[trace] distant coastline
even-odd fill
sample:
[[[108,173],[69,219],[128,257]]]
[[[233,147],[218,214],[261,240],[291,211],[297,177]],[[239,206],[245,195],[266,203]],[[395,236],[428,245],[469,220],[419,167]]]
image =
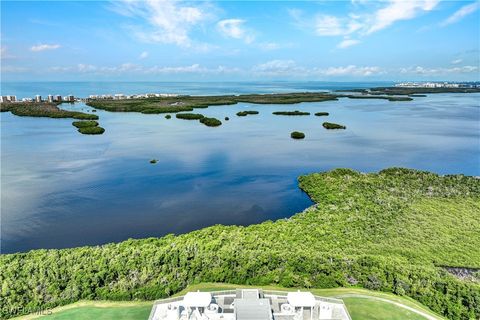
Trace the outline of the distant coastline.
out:
[[[247,82],[243,81],[237,82],[233,81],[217,82],[168,82],[146,81],[127,82],[123,81],[68,81],[64,82],[58,81],[33,82],[3,81],[0,89],[2,97],[13,96],[19,101],[36,101],[37,95],[48,101],[48,95],[52,95],[51,102],[71,101],[73,94],[77,100],[83,100],[94,97],[113,98],[117,95],[133,98],[160,96],[187,95],[225,95],[282,93],[295,92],[329,92],[367,89],[372,88],[398,87],[437,88],[443,87],[464,88],[480,87],[480,82],[447,82],[443,81],[413,82],[374,81],[364,82],[296,81],[257,81]]]

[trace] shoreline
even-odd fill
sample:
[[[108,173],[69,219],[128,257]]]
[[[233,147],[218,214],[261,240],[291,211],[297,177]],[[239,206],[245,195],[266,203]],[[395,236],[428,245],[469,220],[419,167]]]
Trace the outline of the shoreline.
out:
[[[217,225],[180,235],[168,235],[158,238],[134,239],[98,246],[86,246],[69,249],[34,250],[24,253],[0,255],[0,265],[13,291],[18,286],[37,286],[38,282],[48,283],[55,288],[62,283],[73,289],[91,282],[92,289],[74,298],[66,299],[58,289],[49,293],[55,298],[48,303],[37,297],[30,297],[41,305],[52,307],[74,302],[85,298],[107,300],[151,300],[166,297],[182,291],[188,284],[205,281],[259,285],[266,284],[293,287],[307,286],[315,288],[358,287],[408,296],[444,315],[454,310],[463,315],[469,314],[471,305],[465,305],[459,310],[456,301],[461,298],[465,301],[480,285],[474,281],[463,281],[444,271],[439,265],[478,267],[478,258],[475,254],[479,239],[473,237],[477,223],[478,179],[461,175],[440,176],[430,172],[398,168],[390,168],[374,173],[365,174],[351,169],[337,169],[299,177],[299,187],[310,195],[315,204],[289,218],[255,224],[246,227]],[[459,236],[452,242],[448,234],[430,237],[447,225]],[[425,299],[442,296],[444,288],[435,286],[440,281],[452,292],[450,300]],[[27,266],[35,265],[38,271],[18,273],[17,263]],[[79,264],[85,271],[82,279],[71,276]],[[7,305],[19,307],[17,300],[11,300],[5,295]],[[460,218],[471,227],[466,229],[454,220]],[[31,294],[28,290],[20,295],[27,299]],[[117,283],[130,284],[126,287],[117,287]],[[52,271],[46,275],[41,272],[46,268]],[[18,316],[22,313],[11,313],[6,316]],[[459,253],[457,247],[461,246],[465,249]],[[141,284],[134,279],[146,279]],[[139,275],[132,278],[132,270]],[[69,261],[65,265],[57,261]]]

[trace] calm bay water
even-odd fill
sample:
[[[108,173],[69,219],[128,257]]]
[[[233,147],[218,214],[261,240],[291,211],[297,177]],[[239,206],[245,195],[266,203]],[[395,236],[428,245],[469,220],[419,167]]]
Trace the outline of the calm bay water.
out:
[[[173,119],[167,120],[161,115],[97,112],[106,131],[102,136],[79,135],[71,125],[72,119],[52,119],[17,117],[9,113],[1,113],[1,218],[2,253],[22,251],[37,248],[60,248],[87,245],[184,232],[219,223],[244,225],[288,217],[312,204],[307,196],[298,189],[296,180],[299,175],[343,167],[369,172],[397,166],[427,170],[443,174],[463,173],[469,175],[480,175],[480,94],[436,94],[406,102],[391,102],[380,100],[342,100],[291,105],[264,105],[242,104],[201,109],[201,113],[223,119],[227,115],[231,120],[216,128],[205,127],[197,122]],[[86,96],[90,94],[165,92],[196,94],[210,94],[307,91],[340,88],[369,87],[373,84],[307,83],[224,83],[220,84],[90,83],[46,83],[2,84],[2,94],[15,94],[20,97],[52,93]],[[275,117],[271,112],[283,110],[330,111],[330,117]],[[327,131],[320,125],[325,120],[346,124],[346,131]],[[242,110],[259,110],[260,115],[237,118],[234,113]],[[306,140],[293,141],[288,135],[295,130],[306,132]],[[67,107],[77,110],[89,110],[83,103]],[[160,160],[155,166],[148,162],[153,158]]]

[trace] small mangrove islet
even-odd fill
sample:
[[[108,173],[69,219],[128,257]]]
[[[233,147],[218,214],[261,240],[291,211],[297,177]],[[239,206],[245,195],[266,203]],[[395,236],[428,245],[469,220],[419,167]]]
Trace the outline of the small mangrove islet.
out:
[[[221,121],[215,118],[202,117],[204,118],[200,119],[200,122],[207,126],[212,127],[216,127],[221,125],[222,123]]]
[[[339,124],[327,122],[325,122],[321,125],[326,129],[346,129],[346,126],[341,125]]]
[[[327,112],[319,112],[315,113],[315,116],[329,116],[329,113]]]
[[[105,131],[105,129],[101,127],[97,126],[88,126],[86,127],[82,127],[78,128],[78,131],[83,134],[94,135],[103,134]]]
[[[93,127],[97,126],[99,125],[97,121],[91,120],[88,120],[84,121],[76,121],[72,122],[72,125],[78,128]]]
[[[292,139],[303,139],[305,138],[305,134],[303,132],[295,131],[290,133],[292,134],[290,135]]]
[[[273,112],[274,115],[278,115],[295,116],[301,116],[310,115],[310,112],[304,112],[296,110],[294,111],[281,111]]]
[[[236,115],[242,117],[249,115],[255,115],[260,113],[257,111],[240,111],[239,113],[238,111]]]
[[[201,114],[189,113],[180,113],[176,114],[176,116],[177,119],[192,120],[199,120],[205,117]]]

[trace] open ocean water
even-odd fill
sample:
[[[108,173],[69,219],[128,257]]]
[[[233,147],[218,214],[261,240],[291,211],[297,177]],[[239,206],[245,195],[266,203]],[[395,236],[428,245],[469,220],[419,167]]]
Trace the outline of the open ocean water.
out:
[[[296,179],[299,175],[345,167],[371,173],[394,165],[446,174],[480,175],[480,94],[435,94],[405,102],[345,99],[316,103],[304,103],[292,105],[258,105],[242,103],[229,106],[217,106],[199,110],[203,115],[221,118],[223,125],[216,128],[205,127],[197,122],[137,113],[111,113],[99,110],[100,123],[107,131],[101,136],[80,135],[71,124],[72,119],[59,119],[19,117],[1,112],[1,253],[8,253],[40,248],[58,248],[102,244],[108,242],[186,232],[219,223],[244,225],[289,217],[313,204],[298,187]],[[52,94],[86,96],[93,94],[173,93],[199,95],[334,90],[389,85],[393,83],[265,82],[220,83],[90,82],[1,83],[1,95],[12,94],[19,98]],[[331,113],[329,117],[290,117],[274,116],[271,112],[288,110]],[[327,131],[321,125],[324,120],[347,125],[347,130]],[[305,141],[292,140],[289,135],[294,130],[306,132]],[[243,110],[259,110],[259,115],[238,117],[234,114]],[[86,111],[90,109],[82,103],[60,107]],[[153,158],[160,160],[154,166],[148,162]],[[222,121],[227,115],[231,121]]]

